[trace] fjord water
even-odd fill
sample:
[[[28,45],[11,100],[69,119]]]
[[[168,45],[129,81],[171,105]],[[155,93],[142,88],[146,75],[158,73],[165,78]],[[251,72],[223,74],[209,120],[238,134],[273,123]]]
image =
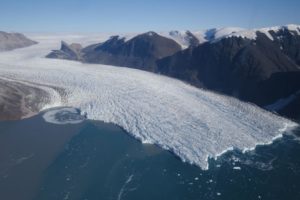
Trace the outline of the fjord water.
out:
[[[32,118],[18,121],[0,123],[0,199],[21,200],[29,199],[44,200],[69,199],[73,200],[116,199],[130,200],[146,199],[179,199],[200,199],[204,200],[213,199],[268,199],[273,200],[280,199],[300,199],[300,159],[299,155],[300,143],[295,136],[285,136],[268,146],[259,146],[255,150],[244,154],[238,151],[229,152],[223,155],[217,160],[209,159],[210,166],[208,170],[202,170],[198,167],[183,162],[171,153],[153,145],[143,144],[133,138],[120,128],[114,125],[100,122],[87,120],[76,124],[53,124],[45,122],[41,114]]]

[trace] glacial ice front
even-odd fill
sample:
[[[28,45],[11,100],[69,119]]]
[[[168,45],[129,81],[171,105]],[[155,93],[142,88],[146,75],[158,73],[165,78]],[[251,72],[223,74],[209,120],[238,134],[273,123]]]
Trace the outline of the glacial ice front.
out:
[[[30,85],[35,85],[49,93],[52,97],[51,104],[46,104],[45,108],[60,106],[79,108],[90,119],[114,123],[122,127],[133,136],[145,143],[153,143],[173,152],[183,160],[195,164],[204,169],[208,167],[207,158],[217,156],[229,149],[236,148],[242,150],[254,148],[258,144],[270,143],[273,139],[281,135],[285,129],[298,125],[288,120],[261,109],[253,105],[241,102],[235,99],[192,87],[178,80],[138,70],[121,67],[79,63],[71,61],[48,59],[43,57],[53,49],[58,49],[61,39],[65,40],[69,38],[70,42],[81,42],[86,39],[93,40],[99,40],[88,36],[36,35],[31,39],[38,40],[39,44],[31,47],[7,52],[0,53],[0,77]]]

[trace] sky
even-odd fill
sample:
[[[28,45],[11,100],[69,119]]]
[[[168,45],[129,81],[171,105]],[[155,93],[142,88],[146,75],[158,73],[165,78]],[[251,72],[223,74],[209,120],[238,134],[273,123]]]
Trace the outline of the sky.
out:
[[[300,0],[192,0],[0,0],[0,30],[5,31],[34,32],[134,32],[151,31],[188,30],[194,31],[211,28],[218,28],[230,26],[248,28],[258,28],[278,25],[293,24],[300,24]]]

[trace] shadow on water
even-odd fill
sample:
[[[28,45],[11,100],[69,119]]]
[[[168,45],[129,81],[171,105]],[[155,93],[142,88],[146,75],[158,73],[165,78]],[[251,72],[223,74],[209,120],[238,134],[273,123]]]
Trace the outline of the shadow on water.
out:
[[[112,199],[132,200],[165,199],[180,200],[187,199],[191,200],[222,199],[226,200],[243,199],[264,199],[277,200],[288,199],[292,200],[300,199],[300,158],[298,154],[300,150],[300,140],[291,135],[285,136],[268,146],[259,146],[254,150],[244,154],[238,151],[227,152],[217,160],[209,159],[210,169],[205,171],[195,166],[184,163],[170,152],[161,149],[155,145],[143,144],[134,139],[117,126],[100,122],[86,120],[78,124],[61,125],[45,123],[40,115],[34,118],[15,122],[0,123],[1,131],[0,136],[1,141],[11,142],[22,136],[26,143],[20,142],[12,143],[21,147],[6,148],[11,155],[20,148],[31,156],[33,152],[32,158],[23,158],[19,168],[11,171],[6,178],[12,184],[8,185],[4,178],[0,178],[0,185],[16,190],[14,183],[20,182],[18,188],[23,184],[31,185],[33,189],[27,199],[46,200],[77,200]],[[30,178],[24,180],[18,177],[9,177],[12,172],[19,174],[24,173],[29,177],[35,177],[35,184],[30,184]],[[3,164],[11,159],[7,157],[1,160],[1,170]],[[5,193],[0,189],[1,200],[4,195],[10,195],[9,191]],[[3,136],[9,134],[14,135],[9,138]],[[300,130],[296,130],[294,134],[299,134]],[[35,165],[35,170],[28,169]],[[40,166],[36,163],[45,163]],[[24,167],[27,162],[28,168]]]

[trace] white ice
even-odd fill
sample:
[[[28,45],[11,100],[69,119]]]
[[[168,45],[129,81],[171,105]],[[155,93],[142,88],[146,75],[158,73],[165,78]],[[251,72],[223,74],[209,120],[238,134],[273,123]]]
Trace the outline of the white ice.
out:
[[[66,124],[75,124],[80,123],[85,120],[85,116],[81,114],[78,110],[79,109],[67,107],[66,109],[65,107],[63,108],[51,109],[47,111],[43,114],[43,118],[45,121],[50,123],[63,125]]]
[[[163,36],[173,40],[179,44],[181,45],[182,49],[186,49],[187,48],[192,44],[190,44],[190,40],[189,36],[190,37],[187,33],[187,31],[171,31],[169,32],[160,32],[159,34]]]
[[[253,105],[241,102],[235,99],[220,95],[193,87],[178,80],[155,74],[129,68],[90,64],[84,64],[77,62],[63,60],[47,59],[43,57],[52,50],[58,48],[61,39],[67,39],[69,35],[32,35],[32,39],[38,40],[39,44],[31,47],[8,52],[0,53],[0,76],[28,84],[32,84],[43,88],[47,87],[52,89],[47,90],[52,97],[51,103],[44,107],[65,106],[79,108],[90,119],[113,123],[122,127],[133,136],[145,143],[153,143],[173,152],[183,160],[197,165],[205,170],[208,166],[207,157],[215,157],[229,149],[235,148],[243,150],[253,148],[258,144],[269,143],[275,138],[281,135],[285,128],[298,125],[293,122],[263,110]],[[98,39],[88,35],[79,37],[71,42],[84,42]],[[63,88],[65,96],[58,96],[62,93],[55,92],[54,88]]]
[[[270,27],[255,29],[243,30],[228,34],[225,34],[221,37],[218,38],[230,37],[234,37],[232,36],[247,38],[252,40],[256,39],[257,35],[257,32],[260,32],[265,34],[270,40],[274,40],[273,36],[270,33],[270,31],[272,31],[276,33],[281,30],[284,29],[295,32],[296,34],[300,35],[300,25],[299,25],[289,24],[291,25],[279,26]]]

